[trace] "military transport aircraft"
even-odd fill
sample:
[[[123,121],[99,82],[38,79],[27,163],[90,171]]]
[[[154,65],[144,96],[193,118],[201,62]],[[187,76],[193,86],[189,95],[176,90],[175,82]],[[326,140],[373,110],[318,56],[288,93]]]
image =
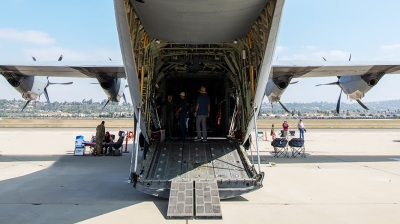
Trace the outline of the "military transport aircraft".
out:
[[[140,172],[136,172],[136,162],[133,168],[132,179],[137,190],[161,197],[170,198],[167,217],[171,218],[198,217],[222,217],[218,199],[234,197],[261,188],[264,177],[258,156],[258,169],[248,158],[245,149],[265,94],[271,103],[278,102],[293,78],[306,77],[322,77],[329,76],[338,77],[337,81],[329,84],[337,85],[352,99],[359,101],[379,80],[383,75],[399,72],[400,65],[395,63],[372,64],[351,62],[339,64],[331,62],[287,62],[279,61],[272,65],[284,4],[285,0],[246,0],[242,1],[216,0],[193,1],[183,0],[166,1],[162,0],[114,0],[116,22],[124,67],[111,61],[103,64],[65,64],[1,65],[0,72],[13,81],[16,75],[26,77],[37,76],[84,77],[97,78],[103,89],[114,89],[115,93],[126,87],[117,81],[127,77],[137,125],[145,139],[145,151]],[[211,108],[210,124],[216,124],[214,118],[220,114],[218,128],[214,128],[212,135],[218,138],[205,142],[171,141],[163,141],[163,131],[156,130],[152,117],[153,103],[160,94],[186,92],[187,102],[193,106],[200,86],[205,86],[212,103]],[[146,147],[151,142],[150,151]]]

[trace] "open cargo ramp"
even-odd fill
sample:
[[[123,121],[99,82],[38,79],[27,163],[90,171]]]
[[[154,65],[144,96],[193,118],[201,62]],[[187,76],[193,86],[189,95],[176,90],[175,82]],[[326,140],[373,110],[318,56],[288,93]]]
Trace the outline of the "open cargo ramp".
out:
[[[208,219],[222,219],[222,213],[220,200],[238,196],[253,191],[262,187],[263,173],[257,173],[253,166],[248,159],[246,153],[242,147],[236,142],[225,139],[218,139],[205,142],[163,142],[153,145],[144,162],[141,173],[135,186],[137,190],[159,197],[169,198],[167,217],[173,219],[190,219],[194,218],[199,219],[203,218]]]

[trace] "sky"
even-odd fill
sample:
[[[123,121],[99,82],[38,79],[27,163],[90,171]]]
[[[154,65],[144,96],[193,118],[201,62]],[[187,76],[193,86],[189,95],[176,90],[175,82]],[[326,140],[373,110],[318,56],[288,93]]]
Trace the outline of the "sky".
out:
[[[400,61],[400,30],[398,26],[400,19],[398,12],[400,1],[396,0],[313,0],[286,0],[274,60],[322,60],[322,56],[331,61],[347,61],[351,53],[353,61]],[[105,61],[110,57],[113,61],[121,60],[121,56],[115,19],[113,0],[87,0],[83,1],[73,0],[64,1],[36,0],[2,0],[2,12],[0,18],[0,63],[9,61],[18,62],[25,62],[30,61],[32,55],[39,61],[56,61],[61,54],[64,56],[63,61]],[[298,79],[299,83],[289,86],[281,99],[282,102],[317,102],[321,101],[336,102],[340,92],[339,87],[335,86],[314,87],[318,84],[336,81],[337,77],[309,78]],[[48,90],[51,101],[82,101],[82,99],[92,99],[96,101],[101,101],[107,97],[99,86],[89,84],[98,80],[84,78],[49,78],[51,82],[74,81],[72,86],[50,86]],[[380,81],[361,101],[366,102],[399,99],[400,89],[398,85],[400,81],[400,75],[386,75]],[[0,77],[0,99],[22,99],[19,93],[11,87],[5,79]],[[45,97],[41,97],[40,101],[45,101]],[[129,96],[127,88],[124,93]],[[343,98],[342,102],[350,102]]]

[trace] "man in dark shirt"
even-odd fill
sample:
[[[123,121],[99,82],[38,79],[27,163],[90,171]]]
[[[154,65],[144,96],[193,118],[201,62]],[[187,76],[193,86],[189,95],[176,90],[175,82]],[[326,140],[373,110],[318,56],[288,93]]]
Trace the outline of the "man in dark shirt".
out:
[[[95,156],[102,156],[102,143],[105,136],[105,125],[104,127],[105,121],[102,121],[101,124],[96,127],[96,142],[95,149],[92,155]]]
[[[171,94],[169,94],[167,100],[164,104],[165,108],[164,110],[165,112],[165,120],[166,136],[170,138],[172,137],[174,124],[174,116],[176,109],[176,103],[171,99],[173,99],[173,95]]]
[[[208,96],[205,94],[207,94],[205,86],[201,86],[200,90],[197,90],[201,93],[200,94],[197,99],[196,104],[196,106],[194,116],[196,116],[196,123],[197,139],[194,140],[196,141],[200,141],[201,139],[201,133],[203,137],[203,141],[207,141],[207,136],[206,121],[210,114],[210,100]],[[200,125],[201,123],[202,132],[201,132]]]
[[[109,145],[109,144],[112,140],[112,138],[109,132],[107,131],[105,135],[105,137],[102,144],[102,154],[104,149],[104,154],[108,153],[107,152],[107,149]]]
[[[180,94],[181,102],[178,109],[175,114],[176,116],[179,120],[179,124],[181,135],[181,140],[185,140],[186,122],[185,120],[187,111],[187,101],[185,98],[185,92],[181,92]]]
[[[124,137],[122,135],[122,131],[119,131],[118,135],[119,137],[117,141],[118,142],[111,142],[109,143],[108,154],[106,155],[111,155],[114,147],[116,149],[121,147],[123,143]]]

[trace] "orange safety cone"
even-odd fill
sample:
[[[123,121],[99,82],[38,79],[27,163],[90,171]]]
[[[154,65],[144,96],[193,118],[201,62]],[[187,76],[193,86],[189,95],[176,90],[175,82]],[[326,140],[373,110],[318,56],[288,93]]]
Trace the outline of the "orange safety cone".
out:
[[[268,141],[267,135],[268,137],[267,131],[268,130],[264,129],[264,140],[267,141]]]

